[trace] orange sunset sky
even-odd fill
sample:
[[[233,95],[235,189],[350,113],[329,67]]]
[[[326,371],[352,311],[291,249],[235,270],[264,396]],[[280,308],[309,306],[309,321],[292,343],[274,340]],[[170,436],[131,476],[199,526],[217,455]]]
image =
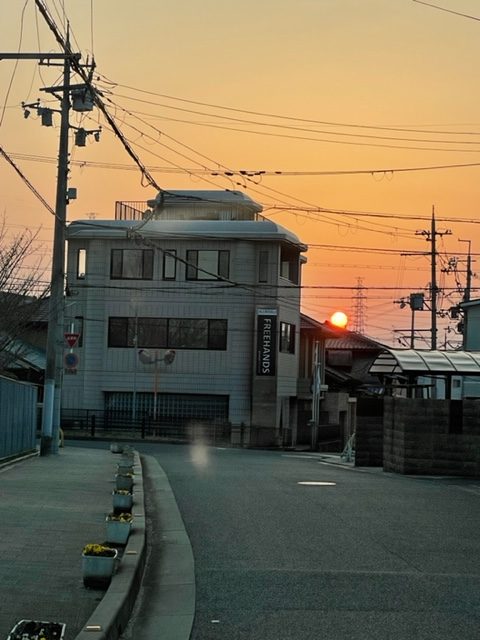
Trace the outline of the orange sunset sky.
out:
[[[439,307],[446,310],[460,301],[465,284],[466,256],[470,239],[474,273],[479,259],[480,131],[478,65],[480,58],[480,2],[476,0],[439,0],[430,4],[404,0],[136,0],[44,0],[62,33],[69,18],[73,49],[96,61],[95,82],[116,122],[158,184],[165,189],[241,189],[264,206],[265,215],[294,231],[309,247],[303,282],[302,311],[322,322],[339,308],[350,314],[350,329],[361,319],[355,308],[362,307],[364,334],[395,347],[410,325],[409,307],[401,309],[398,301],[412,292],[429,290],[430,257],[404,254],[430,251],[431,244],[415,231],[428,230],[434,205],[438,230],[452,233],[437,236]],[[59,82],[61,68],[39,67],[34,61],[0,61],[0,144],[47,201],[54,206],[59,116],[54,116],[54,128],[41,127],[35,112],[25,120],[20,104],[38,99],[56,109],[58,103],[39,89]],[[156,188],[142,186],[140,174],[97,110],[87,115],[72,114],[71,125],[103,130],[99,143],[89,136],[86,147],[74,147],[72,131],[70,186],[77,187],[78,198],[68,206],[68,221],[90,217],[113,218],[115,200],[142,201],[155,197]],[[53,218],[4,160],[0,159],[0,201],[8,238],[26,228],[40,230],[35,245],[46,266],[53,243]],[[36,10],[34,0],[11,0],[0,4],[0,45],[3,52],[60,51],[54,37]],[[459,320],[439,319],[438,345],[458,346],[461,336],[454,330]],[[430,327],[430,313],[417,312],[417,329]],[[426,331],[418,333],[417,347],[429,347]],[[457,258],[457,274],[442,272],[453,259]],[[472,298],[480,297],[477,275],[472,278]],[[243,177],[238,172],[265,173]]]

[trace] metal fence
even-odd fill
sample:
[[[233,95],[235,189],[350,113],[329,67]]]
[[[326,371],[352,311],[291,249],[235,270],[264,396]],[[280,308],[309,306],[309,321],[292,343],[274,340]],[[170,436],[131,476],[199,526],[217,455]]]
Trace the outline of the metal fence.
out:
[[[63,409],[61,416],[61,427],[66,435],[96,438],[136,438],[168,442],[203,442],[211,444],[229,444],[231,439],[231,424],[224,421],[212,420],[199,420],[191,418],[179,419],[169,419],[165,417],[154,419],[149,415],[140,416],[134,420],[129,413],[124,411],[106,410]]]
[[[17,381],[0,376],[0,459],[11,457],[36,450],[37,399],[37,386]]]

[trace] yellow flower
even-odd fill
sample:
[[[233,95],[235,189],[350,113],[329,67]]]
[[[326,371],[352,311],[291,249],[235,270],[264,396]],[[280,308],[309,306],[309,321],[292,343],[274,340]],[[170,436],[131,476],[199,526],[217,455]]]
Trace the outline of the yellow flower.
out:
[[[108,546],[96,543],[90,543],[84,546],[83,553],[84,555],[97,556],[104,556],[111,557],[115,555],[116,550]]]

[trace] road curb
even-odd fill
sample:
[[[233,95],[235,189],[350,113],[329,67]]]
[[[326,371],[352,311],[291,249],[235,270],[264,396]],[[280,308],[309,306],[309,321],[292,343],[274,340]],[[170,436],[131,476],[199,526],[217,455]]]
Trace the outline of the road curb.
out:
[[[146,548],[145,503],[142,463],[139,454],[134,452],[135,478],[133,491],[134,499],[132,511],[133,517],[133,528],[114,576],[100,603],[74,640],[117,640],[127,625],[141,585],[145,564]]]
[[[9,456],[0,459],[0,470],[25,461],[33,457],[38,457],[39,453],[38,449],[33,449],[22,453]]]

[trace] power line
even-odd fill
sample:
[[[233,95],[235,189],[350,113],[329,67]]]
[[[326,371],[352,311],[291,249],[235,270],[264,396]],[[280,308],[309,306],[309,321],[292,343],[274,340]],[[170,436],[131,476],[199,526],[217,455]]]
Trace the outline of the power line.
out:
[[[480,17],[478,17],[471,15],[462,13],[455,11],[430,3],[426,2],[422,0],[413,0],[414,2],[442,11],[470,19],[477,21],[480,21]]]
[[[37,198],[51,214],[57,217],[57,215],[55,211],[46,201],[27,178],[13,161],[4,150],[0,145],[0,153],[4,158],[12,167],[32,192]]]
[[[437,130],[428,130],[422,129],[391,126],[369,125],[354,123],[345,123],[302,118],[242,109],[202,102],[141,89],[132,86],[114,82],[109,80],[104,76],[102,77],[112,86],[119,86],[141,93],[160,97],[191,104],[230,111],[280,119],[314,124],[367,129],[408,132],[417,133],[426,133],[460,135],[480,135],[480,132],[441,131]]]
[[[283,129],[305,133],[309,133],[325,135],[331,135],[349,138],[362,138],[374,140],[390,140],[396,142],[407,142],[445,144],[458,144],[479,145],[480,141],[461,141],[445,139],[428,139],[388,136],[361,133],[354,133],[334,131],[328,131],[309,128],[286,125],[249,120],[216,114],[207,113],[200,111],[178,107],[160,103],[155,103],[126,95],[117,93],[116,96],[120,98],[152,105],[162,108],[170,109],[195,115],[206,116],[237,123],[277,129]],[[432,135],[432,132],[425,132],[426,135]],[[207,125],[208,127],[208,123],[195,123]]]

